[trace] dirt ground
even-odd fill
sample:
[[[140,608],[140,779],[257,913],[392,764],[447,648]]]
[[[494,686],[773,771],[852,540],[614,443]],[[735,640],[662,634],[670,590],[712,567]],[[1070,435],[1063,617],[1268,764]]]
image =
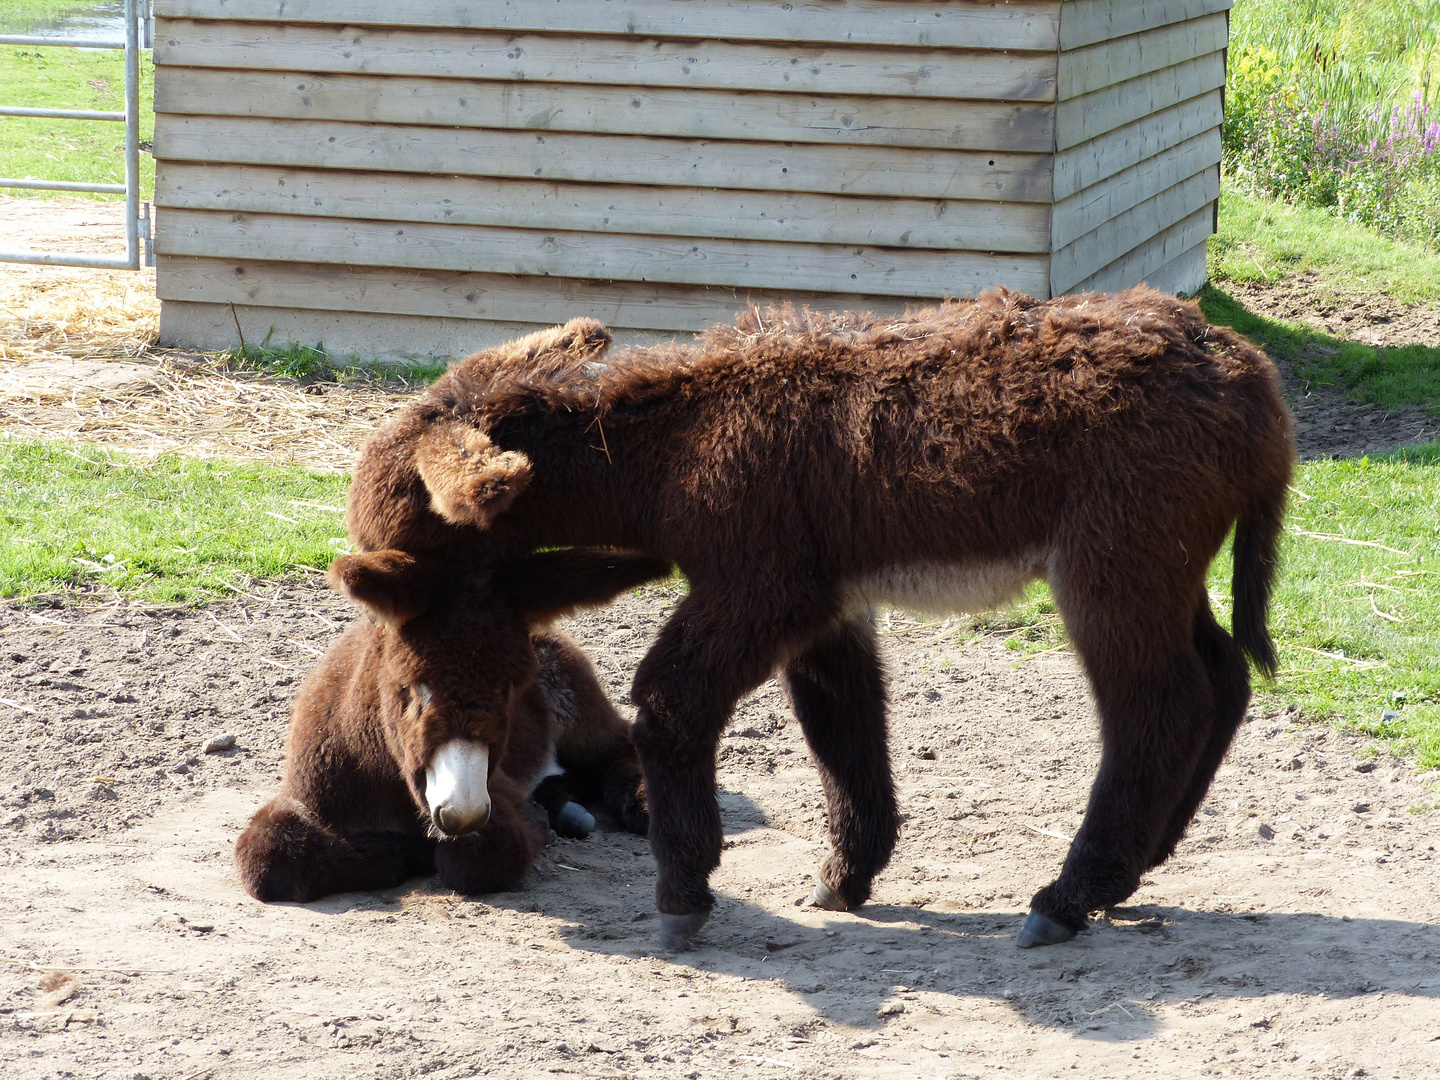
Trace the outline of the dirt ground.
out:
[[[551,843],[522,891],[473,899],[445,892],[435,879],[303,905],[260,905],[242,894],[230,864],[234,837],[278,782],[289,702],[307,670],[352,616],[317,580],[271,583],[197,612],[101,598],[0,602],[0,927],[0,1066],[7,1078],[114,1077],[130,1080],[368,1077],[768,1077],[847,1078],[1222,1076],[1413,1078],[1440,1075],[1440,780],[1376,745],[1290,716],[1253,711],[1185,843],[1131,898],[1071,944],[1023,952],[1012,943],[1032,893],[1057,873],[1098,759],[1093,709],[1071,653],[1021,655],[999,638],[959,635],[959,623],[883,616],[895,764],[905,821],[901,846],[863,911],[839,915],[802,907],[825,849],[821,791],[793,718],[773,682],[744,702],[723,742],[720,765],[727,848],[714,882],[720,902],[692,953],[658,951],[647,846],[607,821],[592,839]],[[192,411],[172,404],[188,374],[173,364],[154,389],[24,392],[0,401],[0,431],[73,434],[148,449],[217,436],[216,409],[262,409],[239,389],[191,391]],[[1305,456],[1370,452],[1433,434],[1434,422],[1370,411],[1291,382]],[[654,588],[567,624],[589,651],[616,703],[676,593]],[[314,396],[321,418],[389,406],[339,385]],[[308,461],[306,447],[289,438],[238,444],[245,456]],[[331,425],[322,460],[337,463],[346,436]],[[207,755],[202,744],[220,732],[237,736],[233,748]]]
[[[653,864],[643,841],[608,823],[590,840],[552,842],[523,891],[480,898],[456,897],[431,880],[304,905],[261,906],[241,893],[230,864],[233,839],[278,781],[288,699],[350,613],[318,584],[286,583],[199,612],[130,604],[0,607],[0,866],[0,1053],[8,1077],[470,1077],[728,1077],[1114,1077],[1146,1074],[1413,1078],[1440,1073],[1440,869],[1433,782],[1360,740],[1283,715],[1252,715],[1178,856],[1148,877],[1132,901],[1069,945],[1023,952],[1013,942],[1031,893],[1055,874],[1081,814],[1097,756],[1091,702],[1068,651],[1021,657],[995,638],[956,644],[955,625],[892,621],[884,638],[893,707],[893,752],[905,818],[903,842],[869,906],[852,915],[801,908],[825,849],[820,790],[796,725],[774,683],[744,702],[724,740],[720,766],[727,841],[714,916],[693,953],[660,954],[652,910]],[[636,663],[677,594],[658,588],[571,623],[618,702]],[[201,744],[220,732],[237,736],[233,749],[205,755]]]

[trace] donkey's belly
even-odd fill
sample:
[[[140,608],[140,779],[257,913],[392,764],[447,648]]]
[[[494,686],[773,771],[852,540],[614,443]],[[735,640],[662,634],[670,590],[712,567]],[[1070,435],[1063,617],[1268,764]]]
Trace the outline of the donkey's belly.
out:
[[[921,562],[890,567],[843,582],[842,601],[847,612],[886,603],[912,611],[940,614],[986,611],[1018,597],[1029,582],[1044,575],[1044,556],[1034,552],[1009,560],[991,560],[960,563]]]

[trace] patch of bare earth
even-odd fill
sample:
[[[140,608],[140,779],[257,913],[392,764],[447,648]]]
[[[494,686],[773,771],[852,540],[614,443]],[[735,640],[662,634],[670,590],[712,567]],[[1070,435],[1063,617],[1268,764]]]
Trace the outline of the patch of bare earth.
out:
[[[1407,761],[1282,715],[1251,715],[1177,857],[1147,876],[1138,893],[1071,944],[1027,952],[1013,946],[1030,895],[1058,871],[1097,763],[1095,723],[1085,684],[1069,652],[1021,657],[994,638],[956,644],[956,627],[892,620],[883,639],[893,705],[893,754],[905,820],[902,844],[863,911],[836,915],[801,906],[826,847],[820,788],[799,732],[773,682],[742,703],[719,752],[726,840],[715,912],[693,953],[660,954],[652,905],[654,866],[644,841],[607,823],[589,840],[552,842],[521,892],[462,898],[423,878],[386,892],[342,895],[309,905],[260,905],[242,894],[230,865],[233,839],[278,781],[288,702],[312,661],[350,616],[342,601],[318,587],[290,583],[198,612],[131,604],[0,608],[0,906],[0,1053],[9,1076],[279,1077],[974,1077],[1135,1076],[1420,1077],[1435,1069],[1440,988],[1434,815],[1411,813],[1436,797]],[[616,700],[677,593],[657,588],[571,623]],[[238,736],[234,748],[205,755],[202,742],[221,731]]]
[[[1316,274],[1308,272],[1279,283],[1222,283],[1223,289],[1251,311],[1270,318],[1306,325],[1332,336],[1380,348],[1419,344],[1440,348],[1440,304],[1401,304],[1382,293],[1337,291],[1324,286]],[[1341,389],[1307,386],[1284,363],[1280,368],[1295,419],[1302,458],[1352,458],[1440,438],[1440,421],[1418,408],[1391,410],[1354,402]]]

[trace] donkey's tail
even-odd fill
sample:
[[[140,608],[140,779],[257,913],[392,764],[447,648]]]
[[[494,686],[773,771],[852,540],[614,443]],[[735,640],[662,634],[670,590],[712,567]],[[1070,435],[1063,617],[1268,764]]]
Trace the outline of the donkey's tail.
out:
[[[1268,677],[1273,677],[1278,665],[1275,648],[1267,627],[1267,617],[1278,561],[1278,545],[1286,503],[1287,478],[1279,477],[1255,497],[1238,518],[1234,540],[1232,590],[1233,600],[1233,636],[1244,654]]]

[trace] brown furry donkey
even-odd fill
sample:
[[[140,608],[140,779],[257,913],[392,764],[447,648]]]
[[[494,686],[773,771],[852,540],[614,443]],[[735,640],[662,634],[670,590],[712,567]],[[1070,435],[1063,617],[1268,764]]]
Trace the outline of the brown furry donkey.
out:
[[[1014,596],[1032,578],[1047,579],[1099,705],[1103,757],[1085,816],[1057,879],[1036,893],[1019,944],[1062,942],[1086,925],[1087,913],[1120,902],[1180,841],[1241,721],[1250,695],[1246,656],[1267,672],[1276,663],[1265,621],[1294,450],[1289,417],[1271,361],[1231,330],[1206,325],[1196,305],[1142,288],[1040,302],[1003,291],[894,318],[771,311],[709,330],[694,343],[608,352],[608,331],[583,319],[465,359],[368,442],[351,486],[348,525],[359,550],[437,552],[481,566],[542,546],[605,544],[653,553],[679,565],[691,587],[636,673],[632,694],[639,711],[634,736],[646,777],[663,944],[683,948],[713,906],[707,880],[722,851],[714,768],[717,741],[737,699],[779,669],[823,779],[832,845],[812,900],[830,909],[861,905],[897,841],[898,819],[887,753],[885,686],[868,609],[881,602],[934,611],[979,611]],[[1234,638],[1215,621],[1205,589],[1206,569],[1234,525]]]
[[[321,659],[295,700],[281,790],[254,817],[236,843],[236,864],[247,892],[263,901],[307,901],[333,892],[383,888],[436,868],[446,886],[469,894],[517,887],[552,828],[563,835],[586,836],[596,822],[569,794],[601,798],[630,831],[644,834],[648,826],[643,783],[627,725],[607,699],[588,660],[572,640],[544,625],[574,607],[604,603],[629,587],[671,572],[663,560],[603,552],[548,552],[486,570],[396,554],[342,556],[331,567],[330,581],[366,611]]]

